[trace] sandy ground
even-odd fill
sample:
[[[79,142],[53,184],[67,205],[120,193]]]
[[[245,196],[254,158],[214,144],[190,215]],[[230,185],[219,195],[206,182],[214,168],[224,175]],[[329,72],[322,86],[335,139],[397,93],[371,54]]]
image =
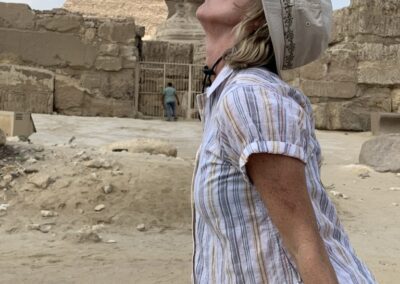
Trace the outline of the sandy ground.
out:
[[[195,121],[166,122],[154,120],[140,120],[109,118],[91,118],[33,115],[38,132],[31,137],[32,145],[25,142],[10,142],[0,158],[2,174],[0,204],[9,204],[8,209],[0,211],[0,262],[1,272],[0,283],[190,283],[192,238],[190,220],[190,184],[195,152],[201,137],[201,124]],[[389,188],[400,186],[400,177],[394,174],[382,174],[357,164],[358,156],[362,143],[370,138],[370,133],[319,132],[317,134],[322,146],[324,159],[322,174],[327,190],[344,194],[345,198],[331,195],[338,207],[342,220],[359,255],[369,266],[380,283],[398,283],[400,276],[400,206],[400,191],[394,191]],[[128,140],[133,138],[153,138],[162,139],[177,147],[178,157],[120,152],[105,152],[104,147],[111,143]],[[56,213],[54,217],[42,217],[41,209]],[[139,224],[144,224],[146,230],[140,232],[137,228]],[[114,189],[106,194],[103,190],[106,185]],[[104,209],[95,212],[94,207],[104,204]],[[9,175],[7,182],[3,178]]]

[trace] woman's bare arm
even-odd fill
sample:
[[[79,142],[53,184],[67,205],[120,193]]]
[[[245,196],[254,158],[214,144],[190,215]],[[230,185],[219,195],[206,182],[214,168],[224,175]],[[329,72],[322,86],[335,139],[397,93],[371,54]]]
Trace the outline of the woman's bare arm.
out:
[[[250,156],[249,160],[246,167],[248,174],[256,188],[259,192],[268,210],[273,222],[278,229],[285,245],[294,258],[300,274],[305,284],[337,284],[338,282],[335,272],[331,264],[322,240],[318,231],[315,214],[307,191],[305,173],[305,165],[299,160],[282,155],[264,154],[255,154]]]

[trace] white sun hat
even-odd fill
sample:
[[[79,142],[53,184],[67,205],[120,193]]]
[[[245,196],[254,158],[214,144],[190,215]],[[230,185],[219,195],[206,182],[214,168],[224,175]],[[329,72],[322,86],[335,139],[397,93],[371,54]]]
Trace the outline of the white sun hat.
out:
[[[278,71],[291,69],[303,66],[315,60],[324,52],[328,45],[331,31],[332,19],[332,5],[331,0],[262,0],[265,14],[270,33]]]

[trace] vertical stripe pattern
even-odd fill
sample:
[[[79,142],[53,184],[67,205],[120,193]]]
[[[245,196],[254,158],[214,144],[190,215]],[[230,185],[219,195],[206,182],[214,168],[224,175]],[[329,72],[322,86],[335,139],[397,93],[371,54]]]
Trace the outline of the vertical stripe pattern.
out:
[[[357,257],[339,220],[335,209],[324,189],[320,179],[321,150],[315,135],[311,106],[307,98],[300,92],[292,88],[265,69],[257,68],[235,71],[226,66],[206,93],[197,97],[204,128],[204,134],[198,154],[193,186],[194,218],[194,227],[193,283],[242,284],[283,284],[302,283],[294,261],[283,245],[279,233],[274,225],[260,196],[248,179],[245,167],[249,156],[255,153],[265,153],[285,155],[299,159],[306,164],[306,174],[307,186],[317,220],[318,227],[333,266],[341,284],[368,284],[376,282],[368,269]]]

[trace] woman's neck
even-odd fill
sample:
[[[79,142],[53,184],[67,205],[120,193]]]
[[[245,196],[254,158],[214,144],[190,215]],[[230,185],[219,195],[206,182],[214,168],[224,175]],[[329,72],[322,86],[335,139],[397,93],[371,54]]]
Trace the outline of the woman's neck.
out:
[[[206,62],[207,66],[211,68],[217,61],[221,56],[223,56],[226,51],[233,46],[233,41],[234,41],[232,32],[217,33],[215,29],[213,33],[206,33]],[[221,61],[216,67],[214,71],[216,75],[221,71],[225,64],[224,60]]]

